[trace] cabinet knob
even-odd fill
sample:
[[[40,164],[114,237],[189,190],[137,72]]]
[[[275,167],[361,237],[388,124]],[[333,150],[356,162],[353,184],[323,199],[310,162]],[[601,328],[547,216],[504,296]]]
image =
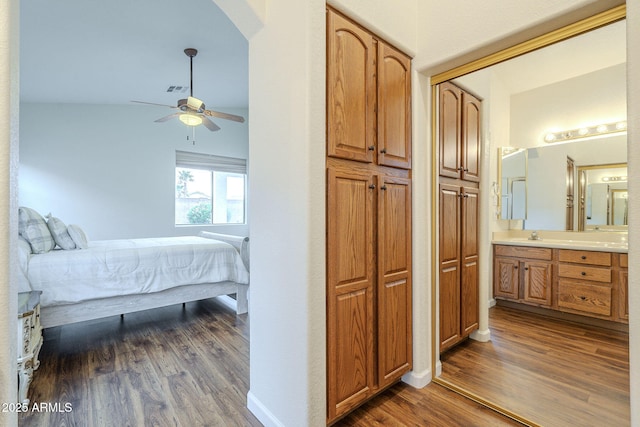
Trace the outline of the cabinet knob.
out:
[[[530,269],[527,267],[525,267],[525,271],[528,271]]]
[[[514,266],[514,270],[515,268],[517,271],[518,267],[519,266]]]
[[[375,150],[375,146],[371,145],[372,146],[368,146],[368,150],[370,151],[374,151]]]
[[[370,184],[369,187],[371,189],[375,189],[375,185],[374,184]]]
[[[583,301],[585,301],[587,298],[584,296],[580,296],[579,298]]]
[[[387,189],[386,185],[382,185],[384,186],[381,186],[381,190],[387,190]]]
[[[584,272],[581,272],[582,277],[583,276],[586,276],[586,272],[582,271]]]
[[[582,260],[586,260],[587,257],[584,255],[582,255],[581,258]]]
[[[384,149],[380,150],[380,153],[384,154],[388,153],[387,152],[386,148],[382,148]]]

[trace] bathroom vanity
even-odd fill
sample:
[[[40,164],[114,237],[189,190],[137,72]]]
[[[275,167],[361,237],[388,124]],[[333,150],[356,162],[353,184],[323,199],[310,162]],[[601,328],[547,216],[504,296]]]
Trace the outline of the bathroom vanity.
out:
[[[494,232],[493,239],[493,278],[495,299],[515,303],[520,307],[537,307],[555,312],[572,314],[571,320],[596,319],[624,324],[628,324],[628,246],[626,233],[612,233],[542,232],[537,235],[527,231]]]

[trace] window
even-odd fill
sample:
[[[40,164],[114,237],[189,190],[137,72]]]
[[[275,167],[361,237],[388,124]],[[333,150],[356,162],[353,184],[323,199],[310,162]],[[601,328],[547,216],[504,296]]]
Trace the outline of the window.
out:
[[[175,225],[208,224],[246,224],[246,159],[241,159],[188,152],[176,151],[175,220]]]

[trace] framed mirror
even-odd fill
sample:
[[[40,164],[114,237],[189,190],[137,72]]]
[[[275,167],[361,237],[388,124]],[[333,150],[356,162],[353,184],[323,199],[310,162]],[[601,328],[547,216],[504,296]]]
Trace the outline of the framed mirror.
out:
[[[578,230],[583,231],[626,231],[628,227],[627,163],[618,164],[591,165],[578,167]]]

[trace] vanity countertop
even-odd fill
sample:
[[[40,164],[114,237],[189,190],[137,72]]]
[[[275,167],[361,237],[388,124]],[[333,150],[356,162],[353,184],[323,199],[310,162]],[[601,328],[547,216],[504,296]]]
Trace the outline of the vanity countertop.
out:
[[[492,244],[541,247],[584,250],[625,253],[628,253],[628,234],[625,232],[573,232],[551,231],[538,231],[539,240],[530,240],[531,231],[523,230],[513,230],[509,231],[493,232]]]

